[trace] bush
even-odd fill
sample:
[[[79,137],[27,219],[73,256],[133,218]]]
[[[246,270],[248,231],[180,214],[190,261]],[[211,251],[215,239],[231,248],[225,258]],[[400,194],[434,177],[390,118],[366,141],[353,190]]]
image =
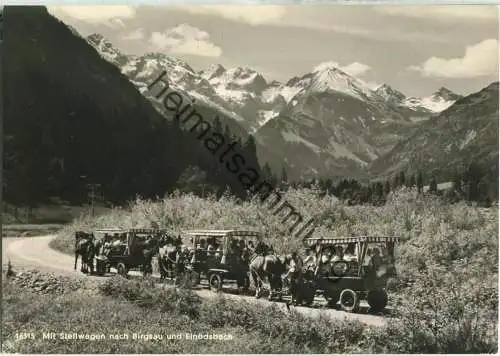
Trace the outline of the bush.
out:
[[[121,298],[133,302],[140,307],[158,310],[162,312],[176,312],[194,318],[198,316],[200,312],[201,299],[198,295],[187,289],[164,288],[164,289],[156,287],[153,280],[129,280],[119,276],[116,276],[108,279],[99,286],[99,290],[103,295],[117,298]]]

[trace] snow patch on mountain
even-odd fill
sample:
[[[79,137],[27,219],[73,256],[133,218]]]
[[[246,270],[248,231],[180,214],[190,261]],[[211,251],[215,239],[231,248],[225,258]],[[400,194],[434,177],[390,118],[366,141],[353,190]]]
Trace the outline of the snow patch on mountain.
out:
[[[469,131],[468,131],[465,137],[461,143],[460,143],[459,147],[461,150],[465,148],[477,135],[477,133],[475,130],[471,130]]]
[[[259,126],[261,127],[271,120],[279,115],[279,111],[269,110],[261,110],[258,112],[260,119],[258,122]]]
[[[350,151],[344,146],[336,142],[332,139],[330,139],[329,143],[331,155],[335,157],[342,158],[347,158],[352,160],[365,167],[368,163],[362,160]]]
[[[455,101],[451,100],[447,101],[442,98],[438,97],[431,96],[431,97],[420,98],[410,97],[405,99],[404,104],[406,106],[413,109],[423,108],[428,110],[433,113],[438,113],[450,107]]]
[[[294,142],[301,143],[309,147],[310,149],[319,154],[321,151],[320,147],[303,138],[296,134],[291,132],[283,131],[281,134],[285,141],[290,142]]]

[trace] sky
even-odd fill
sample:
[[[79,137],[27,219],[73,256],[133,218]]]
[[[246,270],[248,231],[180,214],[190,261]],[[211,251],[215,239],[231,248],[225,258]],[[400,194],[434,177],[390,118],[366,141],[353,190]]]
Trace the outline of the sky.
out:
[[[499,13],[497,6],[475,5],[421,6],[393,5],[303,5],[234,5],[86,6],[48,6],[50,12],[85,36],[95,33],[102,34],[124,53],[140,55],[149,52],[161,52],[184,59],[196,70],[202,70],[213,64],[221,64],[227,68],[242,66],[253,68],[263,74],[267,81],[277,80],[283,82],[309,72],[320,63],[333,62],[346,72],[373,85],[386,83],[408,96],[426,96],[443,86],[461,94],[468,94],[479,90],[499,78]]]

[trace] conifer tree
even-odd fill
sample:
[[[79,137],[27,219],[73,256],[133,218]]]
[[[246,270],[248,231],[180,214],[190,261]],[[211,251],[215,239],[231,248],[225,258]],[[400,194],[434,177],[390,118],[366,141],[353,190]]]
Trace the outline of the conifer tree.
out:
[[[417,182],[417,188],[419,193],[422,193],[423,191],[424,182],[423,181],[423,176],[421,172],[418,173]]]

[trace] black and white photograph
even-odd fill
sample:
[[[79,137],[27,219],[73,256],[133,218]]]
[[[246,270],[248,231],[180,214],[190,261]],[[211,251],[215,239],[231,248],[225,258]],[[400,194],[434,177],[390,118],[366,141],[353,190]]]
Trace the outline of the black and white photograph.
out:
[[[0,8],[0,190],[2,249],[2,299],[1,352],[7,354],[498,354],[499,181],[499,7],[495,5],[416,4],[297,1],[188,2],[174,2],[5,5]]]

